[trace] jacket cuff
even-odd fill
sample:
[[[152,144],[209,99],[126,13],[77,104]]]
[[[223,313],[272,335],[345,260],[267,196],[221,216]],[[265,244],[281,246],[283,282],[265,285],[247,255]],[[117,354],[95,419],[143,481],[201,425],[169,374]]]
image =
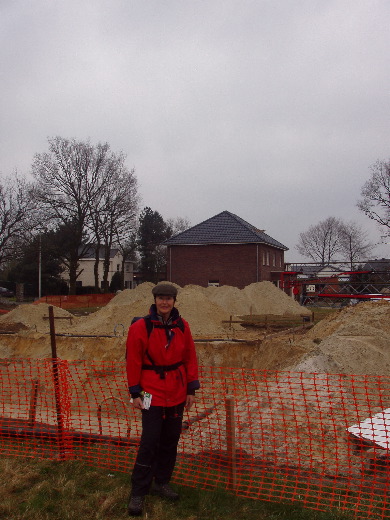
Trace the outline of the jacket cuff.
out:
[[[133,394],[140,394],[142,392],[142,388],[139,384],[137,385],[136,385],[129,387],[129,393],[130,393],[132,398],[139,397],[139,395],[134,396]]]
[[[189,382],[187,385],[187,394],[190,395],[195,395],[191,393],[191,392],[199,389],[200,387],[199,381],[197,380],[196,380]]]

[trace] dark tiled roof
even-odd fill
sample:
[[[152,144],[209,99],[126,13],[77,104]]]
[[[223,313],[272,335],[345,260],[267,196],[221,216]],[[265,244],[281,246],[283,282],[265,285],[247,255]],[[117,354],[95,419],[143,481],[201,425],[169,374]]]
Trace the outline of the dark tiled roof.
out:
[[[89,246],[88,246],[84,253],[82,257],[84,259],[94,259],[95,257],[95,249],[93,245]],[[114,258],[116,254],[120,251],[116,248],[112,248],[110,251],[110,258]],[[100,246],[99,252],[99,256],[100,258],[104,258],[104,248]],[[82,251],[82,245],[79,249],[79,252]]]
[[[305,265],[291,264],[290,269],[291,271],[296,272],[302,274],[306,276],[311,276],[315,277],[319,273],[322,271],[331,271],[339,273],[343,270],[336,267],[330,264],[320,265],[321,264],[315,265]]]
[[[196,245],[219,244],[263,243],[284,250],[288,250],[288,248],[276,240],[239,217],[227,211],[223,211],[215,216],[198,224],[193,227],[174,236],[165,241],[163,245]]]
[[[316,265],[305,265],[291,264],[290,267],[290,271],[300,273],[306,275],[312,275],[314,276],[323,267],[319,267]]]
[[[385,271],[390,270],[390,259],[387,259],[383,258],[381,259],[370,260],[363,266],[363,270],[381,271]]]

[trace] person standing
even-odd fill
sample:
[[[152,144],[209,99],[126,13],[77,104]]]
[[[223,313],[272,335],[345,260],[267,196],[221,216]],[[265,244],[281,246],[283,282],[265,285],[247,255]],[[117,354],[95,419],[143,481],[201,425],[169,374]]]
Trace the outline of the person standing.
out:
[[[142,410],[142,431],[140,444],[131,477],[132,488],[128,506],[128,513],[132,516],[142,516],[145,497],[149,492],[170,500],[178,500],[180,495],[172,489],[169,484],[176,462],[177,448],[181,432],[184,408],[189,410],[193,404],[196,390],[200,388],[198,377],[198,366],[194,342],[188,323],[181,318],[175,305],[177,294],[176,286],[168,283],[159,283],[152,290],[154,302],[149,311],[149,315],[134,322],[129,329],[126,346],[127,379],[133,407]]]

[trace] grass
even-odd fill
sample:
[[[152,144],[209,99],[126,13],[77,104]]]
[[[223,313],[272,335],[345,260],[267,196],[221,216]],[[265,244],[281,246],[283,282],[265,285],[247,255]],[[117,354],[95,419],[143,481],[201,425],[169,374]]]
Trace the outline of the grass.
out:
[[[126,508],[130,487],[130,479],[128,474],[102,469],[91,468],[79,461],[56,462],[52,461],[12,457],[0,456],[0,470],[2,477],[0,485],[0,517],[9,520],[118,520],[128,517]],[[305,509],[299,504],[283,502],[273,503],[234,496],[223,490],[203,490],[195,488],[173,486],[181,492],[181,500],[173,504],[152,496],[147,496],[144,517],[150,520],[278,520],[346,520],[354,518],[350,515],[332,511],[322,512]]]

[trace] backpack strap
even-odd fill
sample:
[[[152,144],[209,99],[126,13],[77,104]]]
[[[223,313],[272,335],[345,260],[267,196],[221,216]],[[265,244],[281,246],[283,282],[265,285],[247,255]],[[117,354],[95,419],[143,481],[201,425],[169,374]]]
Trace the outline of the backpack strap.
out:
[[[149,338],[152,331],[154,327],[154,325],[151,319],[150,315],[148,315],[143,317],[145,324],[147,332],[147,334],[148,338]]]
[[[146,316],[142,317],[134,317],[131,322],[131,325],[137,321],[141,319],[143,319],[145,323],[146,328],[148,337],[149,338],[154,326],[151,320],[150,314]]]
[[[163,328],[166,332],[168,337],[169,331],[174,328],[179,328],[184,334],[185,325],[181,317],[179,317],[176,323],[169,325],[165,325],[161,323],[156,323],[152,322],[150,314],[143,317],[134,317],[131,322],[131,325],[137,321],[143,318],[146,328],[148,339],[154,327],[159,328]],[[184,363],[182,362],[176,363],[173,365],[163,366],[155,365],[155,364],[147,349],[146,348],[145,354],[149,361],[150,361],[151,365],[142,365],[142,369],[150,370],[150,369],[154,370],[159,374],[161,379],[165,379],[165,372],[176,369]],[[127,356],[127,350],[126,352],[126,358]]]
[[[152,333],[153,328],[162,328],[168,331],[175,328],[179,328],[184,334],[185,329],[185,325],[184,322],[180,316],[176,322],[176,323],[171,324],[167,325],[164,324],[159,322],[158,323],[153,321],[152,320],[150,315],[148,315],[143,317],[146,327],[148,337],[150,337],[151,331]],[[137,320],[142,318],[133,318],[133,319],[132,323]]]
[[[148,370],[153,370],[159,375],[161,379],[165,379],[165,373],[169,371],[175,370],[180,367],[184,363],[181,361],[171,365],[156,365],[147,348],[145,354],[151,364],[143,364],[141,369]],[[180,316],[176,323],[169,325],[165,325],[161,323],[156,323],[152,322],[150,315],[143,317],[145,323],[146,329],[149,337],[154,327],[157,328],[164,328],[168,336],[170,330],[174,328],[179,328],[184,334],[185,327],[184,322]]]

